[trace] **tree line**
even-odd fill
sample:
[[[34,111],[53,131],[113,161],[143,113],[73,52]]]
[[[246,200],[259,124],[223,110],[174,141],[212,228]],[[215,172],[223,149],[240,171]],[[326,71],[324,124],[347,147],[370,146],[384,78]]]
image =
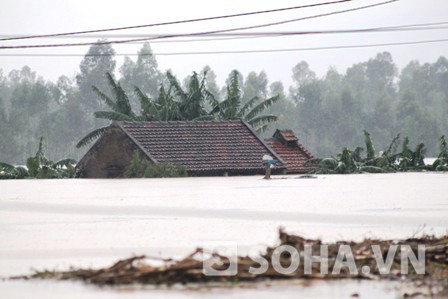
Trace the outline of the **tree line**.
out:
[[[111,119],[126,120],[172,120],[245,118],[257,128],[264,137],[271,135],[276,128],[289,128],[295,131],[304,145],[317,157],[329,156],[344,147],[352,148],[363,140],[362,130],[369,131],[376,141],[377,149],[386,149],[390,140],[400,133],[418,144],[423,142],[426,146],[428,156],[437,156],[439,148],[439,137],[448,134],[448,60],[441,56],[436,62],[421,64],[417,61],[411,61],[400,73],[388,52],[380,53],[367,61],[355,64],[342,73],[331,67],[323,77],[318,77],[304,60],[292,68],[293,85],[287,91],[281,82],[269,82],[266,72],[251,72],[245,76],[236,70],[231,71],[224,86],[218,86],[214,71],[206,66],[181,81],[171,71],[161,72],[149,44],[144,44],[135,61],[127,57],[117,71],[112,45],[93,45],[80,64],[79,73],[73,77],[62,76],[55,82],[44,80],[28,67],[5,74],[0,70],[0,160],[23,165],[39,143],[40,136],[45,136],[48,143],[47,154],[57,159],[68,157],[79,159],[88,148],[75,146],[90,132],[108,125]]]
[[[293,68],[295,83],[290,90],[290,95],[297,107],[297,123],[296,129],[318,156],[328,156],[344,147],[352,148],[361,142],[363,137],[362,130],[368,131],[375,139],[379,149],[386,150],[389,141],[399,134],[409,137],[416,144],[425,143],[429,156],[436,156],[438,152],[438,141],[440,136],[445,135],[448,129],[448,60],[442,56],[434,63],[421,64],[413,60],[399,73],[389,53],[383,52],[365,62],[355,64],[342,74],[331,68],[323,78],[317,78],[305,61],[300,63]]]

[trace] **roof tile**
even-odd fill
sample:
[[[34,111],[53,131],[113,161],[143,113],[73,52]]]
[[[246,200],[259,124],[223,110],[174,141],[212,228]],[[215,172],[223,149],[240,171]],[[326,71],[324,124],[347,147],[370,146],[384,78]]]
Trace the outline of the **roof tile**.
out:
[[[287,169],[287,173],[305,173],[315,169],[314,167],[305,166],[304,164],[311,158],[313,157],[312,155],[302,144],[298,143],[298,139],[292,130],[277,130],[274,134],[273,138],[267,139],[266,142],[281,158],[286,164]]]
[[[187,121],[165,122],[116,122],[132,137],[157,161],[175,163],[184,165],[188,171],[206,171],[263,170],[262,157],[266,154],[276,156],[253,132],[242,120],[233,121]],[[279,160],[277,168],[285,168]]]

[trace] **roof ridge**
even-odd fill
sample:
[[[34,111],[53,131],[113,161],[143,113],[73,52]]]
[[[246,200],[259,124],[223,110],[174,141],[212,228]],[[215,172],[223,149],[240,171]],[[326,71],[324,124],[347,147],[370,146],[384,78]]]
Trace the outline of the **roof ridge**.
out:
[[[231,120],[181,120],[161,121],[115,121],[112,123],[119,123],[140,124],[148,123],[163,124],[173,124],[178,123],[182,124],[187,123],[185,124],[192,123],[224,123],[222,124],[229,123],[239,123],[242,121],[239,119],[233,119]]]

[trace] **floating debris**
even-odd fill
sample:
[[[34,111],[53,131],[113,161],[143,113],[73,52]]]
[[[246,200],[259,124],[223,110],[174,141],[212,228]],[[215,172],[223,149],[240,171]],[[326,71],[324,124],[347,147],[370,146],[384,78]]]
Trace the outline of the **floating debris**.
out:
[[[182,260],[164,259],[157,259],[163,262],[163,266],[153,266],[150,262],[153,258],[142,255],[121,260],[109,267],[98,269],[71,269],[67,271],[38,271],[31,275],[11,277],[11,279],[39,279],[78,280],[101,286],[108,285],[128,285],[132,284],[153,285],[165,285],[170,286],[176,284],[219,282],[233,282],[297,279],[358,279],[381,280],[405,280],[420,286],[427,286],[432,293],[448,295],[448,236],[434,237],[411,238],[404,240],[380,240],[366,239],[361,242],[352,242],[340,241],[332,243],[322,243],[321,240],[307,239],[297,235],[289,234],[280,229],[279,234],[280,244],[275,247],[268,247],[265,253],[261,254],[258,259],[248,256],[228,257],[215,252],[207,252],[203,248],[199,248]],[[397,248],[409,248],[412,256],[417,257],[422,246],[424,246],[424,273],[420,273],[409,264],[407,275],[402,273],[402,264],[410,255],[403,256],[405,251]],[[213,267],[216,271],[226,271],[232,264],[236,265],[236,272],[231,275],[209,276],[204,271],[204,265],[211,260],[214,262]],[[277,270],[275,262],[279,262],[282,267],[287,268],[292,265],[294,256],[302,260],[300,266],[286,273]],[[311,270],[307,273],[303,260],[305,256],[312,257]],[[253,269],[260,269],[260,258],[266,261],[264,272],[254,273]],[[294,255],[286,251],[279,252],[280,245],[295,250],[298,255]],[[378,264],[378,254],[389,269],[384,273],[384,265]],[[341,262],[341,248],[348,249],[348,254],[344,255],[345,260]],[[355,262],[356,268],[350,269],[347,263],[351,260]],[[328,271],[322,271],[322,263],[328,266]],[[321,247],[326,248],[326,254],[322,254]]]
[[[317,179],[318,177],[314,175],[309,174],[305,174],[305,175],[298,176],[297,179]]]

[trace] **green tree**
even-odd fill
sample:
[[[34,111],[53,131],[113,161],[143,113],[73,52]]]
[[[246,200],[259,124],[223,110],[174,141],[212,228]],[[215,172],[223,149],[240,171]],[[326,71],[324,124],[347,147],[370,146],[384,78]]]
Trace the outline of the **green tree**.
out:
[[[90,47],[84,58],[80,64],[80,72],[76,77],[76,81],[80,90],[81,100],[93,111],[104,108],[104,102],[98,101],[96,95],[92,89],[92,86],[96,86],[99,90],[105,90],[107,87],[107,79],[105,78],[105,74],[114,72],[116,65],[114,58],[115,54],[115,51],[110,44],[104,44],[107,40],[98,40],[98,43]]]
[[[107,111],[98,111],[94,112],[94,116],[97,118],[109,121],[134,121],[145,120],[144,116],[137,115],[132,109],[129,99],[126,93],[119,83],[113,77],[109,72],[106,75],[113,97],[109,96],[103,92],[97,87],[93,86],[93,90],[97,95],[111,110]],[[80,140],[76,146],[78,148],[83,147],[99,137],[104,133],[108,126],[104,126],[93,130]]]
[[[6,108],[3,100],[0,96],[0,125],[1,123],[0,130],[0,156],[4,159],[12,159],[13,155],[11,147],[7,144],[11,142],[11,134],[9,124]]]
[[[266,73],[262,71],[258,74],[255,72],[250,72],[244,80],[244,84],[242,90],[242,102],[245,103],[249,101],[254,97],[263,98],[267,98],[268,86],[268,79]]]
[[[297,112],[297,108],[295,103],[288,99],[283,86],[282,82],[277,81],[270,84],[269,91],[269,97],[274,97],[272,96],[278,95],[279,98],[275,105],[273,105],[266,110],[264,113],[277,116],[276,125],[271,127],[263,133],[264,137],[271,137],[277,128],[287,129],[291,129],[301,134],[301,135],[305,135],[304,132],[298,129]],[[305,142],[306,144],[306,137]]]
[[[332,101],[332,106],[330,103],[326,103],[326,111],[327,119],[334,119],[333,123],[338,124],[335,126],[328,125],[329,138],[333,139],[333,143],[338,147],[342,147],[345,143],[346,146],[353,147],[357,143],[358,137],[357,133],[362,122],[362,108],[359,102],[355,97],[351,88],[346,86],[340,90],[335,94],[336,96]]]
[[[228,120],[242,118],[246,120],[257,132],[261,132],[267,129],[269,125],[277,120],[277,116],[270,114],[261,114],[273,104],[279,100],[279,95],[274,96],[267,99],[263,99],[257,96],[250,99],[244,104],[242,100],[242,94],[240,84],[240,74],[237,70],[231,71],[230,81],[227,85],[225,99],[217,104],[212,112],[217,114],[219,118]]]
[[[124,89],[131,90],[136,86],[143,92],[152,98],[156,98],[158,95],[158,89],[162,79],[162,75],[158,68],[158,64],[156,59],[151,50],[150,44],[146,42],[138,53],[138,58],[135,62],[126,56],[123,64],[120,68],[121,77],[120,82]],[[131,92],[130,97],[131,103],[138,106],[138,100]]]
[[[402,98],[407,96],[407,94],[413,94],[418,105],[424,108],[429,114],[431,118],[436,124],[440,131],[445,132],[448,130],[448,120],[446,116],[446,111],[448,111],[448,88],[446,88],[446,82],[448,82],[448,62],[445,58],[441,57],[434,64],[426,63],[422,65],[417,61],[410,62],[403,70],[400,76],[400,97]],[[436,153],[436,143],[428,144],[432,153]]]
[[[316,81],[316,74],[310,69],[309,65],[306,61],[302,61],[292,68],[293,75],[292,76],[293,84],[290,88],[289,93],[290,91],[290,96],[294,101],[299,102],[302,100],[300,94],[300,89],[303,85],[307,85],[311,83]]]
[[[417,94],[411,91],[408,91],[402,94],[397,110],[397,129],[401,131],[405,135],[411,137],[409,138],[419,143],[423,143],[427,145],[427,147],[433,149],[430,153],[434,155],[436,154],[437,142],[436,136],[440,136],[440,129],[436,122],[426,108],[420,104],[417,98]]]
[[[347,70],[346,75],[344,79],[347,85],[352,87],[355,97],[359,99],[362,104],[364,112],[371,114],[378,99],[384,97],[395,98],[396,94],[396,90],[395,81],[397,77],[397,68],[393,61],[391,54],[387,52],[379,53],[374,57],[365,62],[356,64]]]
[[[9,120],[8,124],[15,132],[10,140],[15,152],[12,161],[21,164],[26,159],[27,155],[33,148],[33,144],[37,141],[35,136],[44,135],[48,135],[49,131],[48,115],[56,108],[57,104],[51,91],[51,84],[36,76],[28,67],[24,67],[21,71],[16,72],[12,72],[12,80],[14,83],[10,99],[10,103]]]
[[[210,113],[211,112],[206,109],[217,104],[214,96],[206,87],[206,80],[207,74],[205,73],[200,77],[198,73],[194,72],[188,81],[188,85],[185,91],[182,87],[178,80],[169,70],[166,75],[170,85],[170,89],[174,96],[175,100],[178,104],[180,117],[181,120],[194,120],[211,118]]]

